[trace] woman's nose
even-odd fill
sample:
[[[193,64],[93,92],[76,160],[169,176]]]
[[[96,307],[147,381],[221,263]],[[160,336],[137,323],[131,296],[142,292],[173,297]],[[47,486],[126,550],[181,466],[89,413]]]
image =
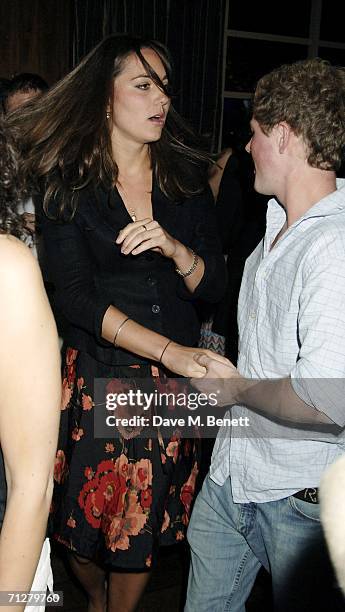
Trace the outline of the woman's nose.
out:
[[[169,95],[168,97],[165,92],[157,86],[156,87],[156,95],[158,100],[162,107],[166,106],[170,101]]]

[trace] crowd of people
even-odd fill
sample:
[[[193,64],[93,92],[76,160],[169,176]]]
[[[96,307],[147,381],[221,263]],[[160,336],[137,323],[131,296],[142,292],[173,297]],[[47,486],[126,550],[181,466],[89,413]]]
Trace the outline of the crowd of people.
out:
[[[334,468],[344,455],[345,305],[345,185],[337,176],[345,144],[345,71],[317,58],[279,67],[259,80],[253,99],[251,136],[245,150],[255,169],[254,189],[268,200],[266,228],[252,240],[245,205],[246,189],[240,169],[241,157],[230,147],[216,159],[172,106],[173,74],[169,52],[160,42],[113,34],[102,41],[59,83],[50,87],[36,74],[21,74],[1,82],[0,236],[1,280],[0,437],[4,466],[0,481],[0,506],[4,512],[0,541],[0,591],[42,591],[53,588],[49,556],[49,537],[67,550],[71,568],[88,596],[89,612],[135,612],[163,546],[189,540],[191,558],[185,612],[243,611],[261,566],[271,574],[274,609],[278,612],[344,610],[342,554],[333,526],[339,523],[334,511],[345,511],[343,495],[334,509]],[[161,413],[170,418],[175,407],[128,402],[129,389],[150,398],[186,392],[188,380],[201,397],[217,397],[217,410],[227,407],[204,482],[200,482],[207,450],[200,425],[190,429],[150,426]],[[204,348],[200,340],[200,312],[212,312],[213,331],[227,340],[221,352]],[[103,428],[107,394],[118,400],[116,428]]]

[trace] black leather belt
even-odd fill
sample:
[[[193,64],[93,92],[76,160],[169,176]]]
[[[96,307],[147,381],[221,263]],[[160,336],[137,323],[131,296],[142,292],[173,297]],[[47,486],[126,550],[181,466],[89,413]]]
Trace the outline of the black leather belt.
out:
[[[314,504],[318,504],[319,503],[318,492],[318,488],[306,488],[302,490],[297,492],[293,495],[293,496],[306,502]]]

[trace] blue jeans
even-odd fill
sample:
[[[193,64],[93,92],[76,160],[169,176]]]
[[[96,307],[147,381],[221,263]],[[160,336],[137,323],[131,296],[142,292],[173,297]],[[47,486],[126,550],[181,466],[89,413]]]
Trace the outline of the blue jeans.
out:
[[[291,496],[278,501],[259,503],[233,503],[230,478],[221,486],[214,483],[208,475],[196,500],[188,532],[188,539],[191,549],[191,563],[185,612],[245,612],[245,602],[249,596],[260,567],[264,566],[271,574],[275,612],[336,612],[345,610],[344,601],[337,587],[327,552],[319,517],[319,507]]]

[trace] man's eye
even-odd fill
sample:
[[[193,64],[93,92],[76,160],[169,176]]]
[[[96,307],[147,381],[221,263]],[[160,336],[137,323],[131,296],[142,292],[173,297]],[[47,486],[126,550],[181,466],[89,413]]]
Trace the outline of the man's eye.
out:
[[[136,87],[142,90],[146,90],[149,89],[150,85],[150,83],[141,83],[136,86]]]

